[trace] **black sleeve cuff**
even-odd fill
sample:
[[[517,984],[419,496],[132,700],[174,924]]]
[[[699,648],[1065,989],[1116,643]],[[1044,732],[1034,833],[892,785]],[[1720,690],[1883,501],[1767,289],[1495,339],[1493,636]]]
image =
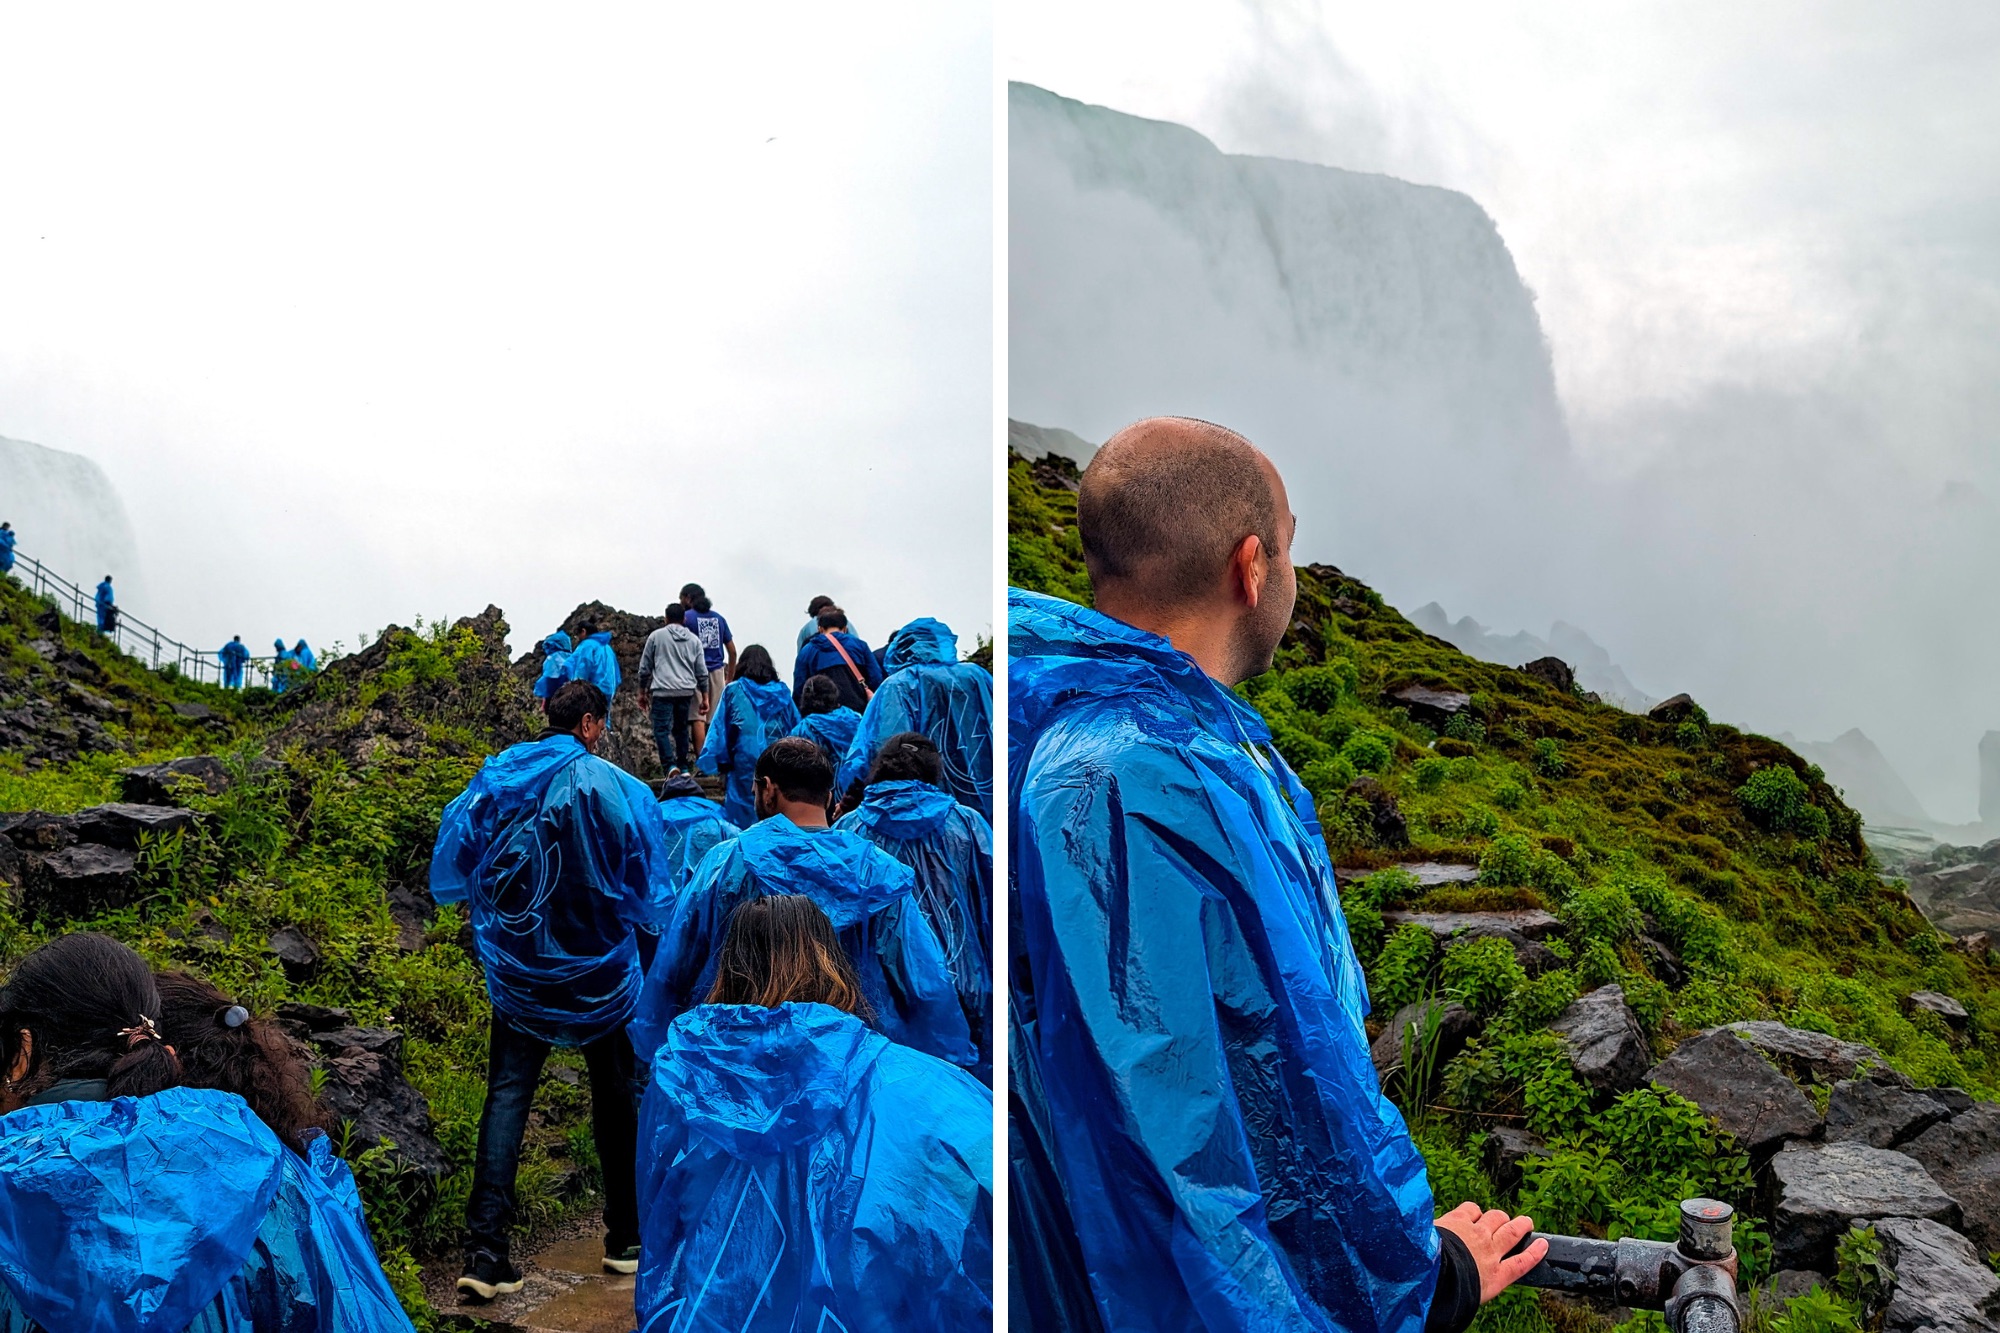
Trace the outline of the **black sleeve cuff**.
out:
[[[1461,1333],[1468,1328],[1480,1307],[1481,1279],[1475,1262],[1463,1241],[1450,1231],[1439,1228],[1440,1250],[1438,1275],[1430,1308],[1425,1323],[1425,1333]]]

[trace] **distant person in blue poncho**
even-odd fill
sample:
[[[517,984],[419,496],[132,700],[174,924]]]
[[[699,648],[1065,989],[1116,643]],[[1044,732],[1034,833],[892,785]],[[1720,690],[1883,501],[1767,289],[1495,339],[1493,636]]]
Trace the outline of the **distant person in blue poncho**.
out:
[[[724,816],[743,828],[758,819],[753,785],[757,760],[770,743],[789,734],[801,719],[790,693],[780,681],[767,649],[755,644],[746,647],[737,666],[737,677],[724,689],[697,761],[698,771],[725,777]]]
[[[317,664],[315,655],[305,640],[299,639],[291,651],[291,656],[295,666],[296,673],[301,676],[315,672]]]
[[[660,804],[673,886],[677,892],[685,886],[697,866],[716,844],[733,837],[742,830],[724,817],[721,805],[707,797],[697,780],[689,774],[681,773],[668,778],[662,786]]]
[[[1097,609],[1015,590],[1009,600],[1010,873],[1017,926],[1011,933],[1013,1289],[1024,1294],[1023,1327],[1458,1333],[1488,1300],[1539,1262],[1545,1242],[1504,1259],[1532,1223],[1468,1203],[1436,1220],[1424,1162],[1396,1108],[1382,1095],[1368,1052],[1365,979],[1348,937],[1312,800],[1274,748],[1265,722],[1231,687],[1268,669],[1293,612],[1292,515],[1276,469],[1242,437],[1201,421],[1143,421],[1108,440],[1082,475],[1077,522]]]
[[[0,522],[0,574],[9,574],[14,566],[17,537],[9,522]]]
[[[836,607],[827,607],[818,616],[818,631],[799,651],[795,660],[793,686],[794,700],[802,700],[804,687],[809,679],[826,678],[837,688],[842,704],[858,712],[865,708],[872,693],[881,684],[882,675],[873,650],[849,629],[845,612]]]
[[[243,687],[244,669],[250,654],[239,634],[217,652],[221,665],[223,687],[227,689],[239,689]]]
[[[95,590],[95,602],[96,622],[99,633],[114,634],[118,624],[118,615],[111,574],[106,574]]]
[[[707,730],[717,716],[724,688],[739,674],[738,655],[727,620],[714,610],[711,601],[700,584],[688,583],[682,588],[679,599],[684,626],[696,634],[703,646],[704,662],[708,674],[706,714],[693,721],[694,745],[697,750],[705,748]]]
[[[164,1040],[163,1002],[151,973],[136,953],[101,935],[77,933],[53,940],[20,961],[0,994],[0,1278],[0,1329],[95,1333],[239,1333],[243,1330],[340,1333],[411,1329],[374,1252],[353,1180],[317,1129],[301,1139],[305,1156],[289,1149],[243,1098],[227,1091],[183,1085],[182,1063]]]
[[[798,737],[774,741],[757,762],[756,791],[758,822],[708,853],[676,900],[629,1031],[642,1060],[648,1060],[666,1038],[667,1025],[709,993],[729,915],[743,902],[781,893],[808,895],[833,920],[844,948],[854,962],[877,1029],[890,1039],[970,1069],[978,1058],[937,937],[916,901],[914,876],[907,867],[855,835],[829,827],[832,770],[816,746]]]
[[[573,645],[571,638],[565,631],[557,630],[546,636],[539,645],[543,654],[541,669],[532,688],[532,694],[538,701],[538,708],[546,709],[548,699],[567,679],[567,665]]]
[[[274,641],[274,653],[270,676],[270,689],[275,693],[282,694],[289,688],[297,666],[284,642],[281,638]]]
[[[635,1298],[642,1330],[725,1329],[748,1333],[912,1333],[988,1333],[992,1324],[992,1106],[989,1092],[957,1068],[887,1040],[867,1026],[860,982],[825,913],[803,896],[779,895],[747,902],[732,914],[706,1002],[677,1018],[653,1062],[641,1116],[642,1259]]]
[[[522,1279],[508,1252],[520,1152],[535,1089],[551,1045],[580,1046],[590,1074],[593,1132],[605,1179],[605,1270],[626,1274],[636,1270],[637,1220],[633,1189],[636,1067],[624,1029],[643,984],[637,930],[661,923],[672,894],[662,819],[653,793],[643,783],[592,753],[603,736],[608,701],[595,684],[567,681],[549,702],[547,731],[488,760],[465,791],[444,812],[430,870],[431,895],[440,903],[468,902],[473,939],[493,1006],[488,1079],[468,1211],[467,1261],[458,1288],[479,1300],[520,1289]]]
[[[919,732],[893,736],[879,754],[860,805],[836,825],[869,841],[913,869],[918,902],[938,935],[979,1055],[978,1072],[983,1081],[991,1082],[993,857],[991,830],[984,818],[940,788],[942,762],[934,742]]]
[[[581,628],[584,636],[569,657],[564,669],[568,680],[589,682],[602,693],[608,704],[615,699],[622,679],[619,664],[611,642],[612,633],[600,627],[601,621],[587,620]]]
[[[923,732],[937,745],[943,761],[943,788],[992,822],[992,679],[979,665],[958,660],[956,635],[937,619],[922,618],[899,629],[885,653],[887,677],[866,708],[855,737],[839,767],[838,778],[842,790],[865,777],[886,739],[904,731]]]
[[[814,677],[806,682],[799,701],[801,719],[790,734],[812,740],[828,757],[830,764],[837,765],[851,742],[860,721],[860,714],[841,703],[839,689],[825,677]]]

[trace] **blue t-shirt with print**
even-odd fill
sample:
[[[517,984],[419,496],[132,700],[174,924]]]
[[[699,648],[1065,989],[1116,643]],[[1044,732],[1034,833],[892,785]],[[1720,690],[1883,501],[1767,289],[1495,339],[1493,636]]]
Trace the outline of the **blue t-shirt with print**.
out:
[[[733,641],[726,619],[719,614],[711,611],[688,610],[684,616],[684,625],[698,636],[704,650],[706,668],[711,671],[721,669],[726,661],[724,646]]]

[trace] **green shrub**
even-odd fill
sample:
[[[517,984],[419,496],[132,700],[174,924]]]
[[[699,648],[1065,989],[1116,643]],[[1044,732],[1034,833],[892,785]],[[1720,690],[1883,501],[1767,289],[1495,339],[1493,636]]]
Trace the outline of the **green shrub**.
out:
[[[1810,841],[1823,840],[1831,830],[1825,811],[1812,804],[1808,787],[1790,765],[1775,763],[1755,771],[1735,792],[1735,797],[1753,822],[1770,833],[1793,833]]]
[[[1692,718],[1688,718],[1680,723],[1675,729],[1675,742],[1681,749],[1693,751],[1701,748],[1706,742],[1706,732],[1704,726]]]
[[[1575,974],[1569,968],[1556,968],[1523,982],[1515,991],[1506,1013],[1507,1023],[1523,1031],[1531,1031],[1542,1028],[1557,1017],[1578,997],[1579,989]]]
[[[1450,718],[1442,734],[1451,739],[1473,744],[1483,743],[1486,738],[1486,729],[1482,722],[1471,711],[1460,711]]]
[[[1532,886],[1539,848],[1524,834],[1510,833],[1495,837],[1481,856],[1479,866],[1479,883],[1497,887]]]
[[[1341,747],[1339,756],[1360,772],[1378,774],[1387,771],[1393,762],[1394,743],[1376,732],[1355,732]]]
[[[1444,951],[1441,973],[1442,993],[1480,1014],[1489,1015],[1500,1010],[1526,980],[1511,944],[1503,938],[1489,937],[1450,944]]]
[[[1502,810],[1517,811],[1525,807],[1529,801],[1529,792],[1518,782],[1510,780],[1499,783],[1494,789],[1494,801]]]
[[[1354,886],[1342,891],[1340,899],[1342,911],[1357,957],[1366,968],[1374,963],[1380,951],[1385,929],[1382,914],[1364,892]]]
[[[1425,927],[1412,923],[1399,926],[1385,941],[1369,974],[1370,1006],[1385,1015],[1419,999],[1424,991],[1436,950],[1435,939]]]
[[[1452,760],[1433,755],[1419,760],[1410,770],[1410,782],[1418,791],[1433,792],[1440,788],[1450,777],[1452,772]]]
[[[1638,934],[1643,924],[1640,911],[1623,885],[1614,880],[1576,890],[1559,906],[1558,915],[1573,938],[1579,941],[1601,941],[1614,946]]]
[[[1561,742],[1555,737],[1543,737],[1535,741],[1532,751],[1532,761],[1535,772],[1544,778],[1557,779],[1564,777],[1567,771],[1567,759]]]
[[[1860,1309],[1816,1283],[1806,1294],[1790,1298],[1785,1303],[1784,1311],[1773,1316],[1768,1324],[1772,1333],[1861,1333],[1863,1326]]]
[[[1337,706],[1341,698],[1354,692],[1356,681],[1356,671],[1353,663],[1345,660],[1336,660],[1325,665],[1303,667],[1283,674],[1284,689],[1300,707],[1319,713],[1330,712]]]
[[[1324,801],[1340,794],[1355,780],[1356,774],[1352,765],[1338,755],[1315,760],[1300,771],[1301,782],[1317,801]]]
[[[1391,866],[1373,872],[1356,883],[1348,892],[1359,892],[1371,906],[1379,907],[1414,899],[1421,891],[1420,883],[1412,872],[1400,866]]]

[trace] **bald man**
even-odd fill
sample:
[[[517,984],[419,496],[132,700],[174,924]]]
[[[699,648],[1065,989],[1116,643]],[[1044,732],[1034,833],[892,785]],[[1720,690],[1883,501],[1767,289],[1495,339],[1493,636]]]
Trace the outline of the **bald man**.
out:
[[[1363,1024],[1367,989],[1338,908],[1334,876],[1309,796],[1273,747],[1266,724],[1230,688],[1269,669],[1294,607],[1293,516],[1277,469],[1242,436],[1205,422],[1166,417],[1138,422],[1109,439],[1082,475],[1077,518],[1096,610],[1017,590],[1010,592],[1010,785],[1015,954],[1011,985],[1014,1292],[1036,1330],[1338,1330],[1342,1333],[1457,1333],[1488,1300],[1538,1262],[1544,1243],[1505,1259],[1533,1224],[1467,1203],[1437,1221],[1423,1162],[1398,1111],[1380,1092]]]

